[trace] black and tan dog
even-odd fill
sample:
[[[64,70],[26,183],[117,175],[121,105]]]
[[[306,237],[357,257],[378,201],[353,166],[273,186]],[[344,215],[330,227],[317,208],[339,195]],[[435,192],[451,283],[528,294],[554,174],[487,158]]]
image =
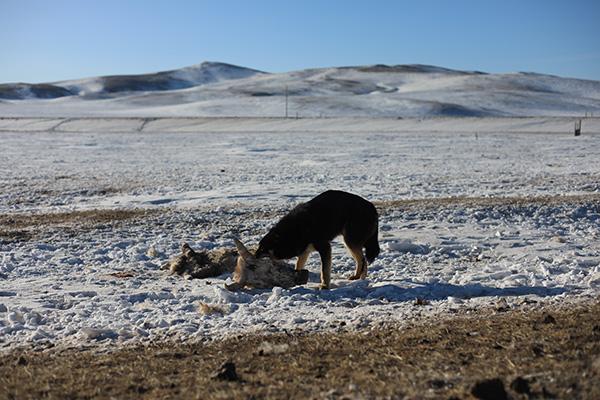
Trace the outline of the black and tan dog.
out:
[[[302,270],[311,252],[317,250],[321,259],[321,289],[329,288],[331,277],[331,248],[330,241],[341,234],[350,253],[356,262],[356,271],[349,279],[365,279],[367,274],[367,264],[373,262],[380,252],[378,241],[378,215],[374,205],[370,202],[359,196],[347,192],[330,190],[323,193],[309,201],[296,206],[275,225],[260,242],[255,257],[258,258],[267,256],[274,260],[280,260],[298,257],[296,264],[296,270]]]

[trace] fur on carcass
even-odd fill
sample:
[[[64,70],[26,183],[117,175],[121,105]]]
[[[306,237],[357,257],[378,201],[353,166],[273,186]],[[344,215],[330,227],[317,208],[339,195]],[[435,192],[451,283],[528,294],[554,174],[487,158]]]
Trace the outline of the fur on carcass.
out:
[[[219,276],[226,273],[233,273],[232,277],[233,283],[225,287],[233,291],[245,288],[271,288],[277,286],[286,288],[307,283],[308,279],[308,270],[295,271],[292,266],[282,261],[274,261],[267,257],[263,258],[256,258],[240,240],[234,239],[237,249],[221,248],[209,251],[204,250],[196,251],[187,243],[182,244],[180,255],[163,265],[162,269],[167,269],[173,274],[195,279],[201,279]]]
[[[308,270],[295,271],[289,264],[282,261],[273,260],[267,257],[257,258],[251,253],[241,241],[234,239],[239,255],[235,269],[233,273],[233,279],[234,283],[226,286],[229,290],[238,290],[242,288],[271,288],[277,286],[284,288],[288,288],[307,283],[308,279]]]
[[[194,251],[188,243],[184,243],[181,248],[181,254],[176,257],[164,265],[162,269],[168,269],[172,274],[176,274],[196,279],[200,279],[219,276],[225,273],[230,273],[234,271],[237,262],[238,254],[234,249],[229,249],[223,248],[210,251]]]

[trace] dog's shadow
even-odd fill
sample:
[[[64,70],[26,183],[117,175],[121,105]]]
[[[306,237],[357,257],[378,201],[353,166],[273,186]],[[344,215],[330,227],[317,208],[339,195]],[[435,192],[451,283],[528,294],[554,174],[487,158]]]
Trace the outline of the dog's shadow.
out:
[[[312,293],[320,299],[327,301],[340,302],[370,299],[391,302],[399,302],[414,301],[415,299],[431,301],[445,300],[449,298],[467,299],[481,297],[491,297],[522,296],[533,295],[541,297],[554,296],[567,292],[567,288],[558,287],[526,286],[507,287],[501,288],[475,283],[460,285],[439,282],[435,283],[417,283],[410,281],[394,281],[394,283],[383,284],[366,280],[351,281],[339,280],[334,282],[329,290],[315,290],[314,284],[310,283],[306,286],[291,289],[289,294],[307,294]]]

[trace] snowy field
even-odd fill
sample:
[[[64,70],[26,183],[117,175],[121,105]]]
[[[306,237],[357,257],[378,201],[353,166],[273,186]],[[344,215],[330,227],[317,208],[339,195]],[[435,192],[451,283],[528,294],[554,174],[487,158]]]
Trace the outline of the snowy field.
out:
[[[307,120],[294,121],[224,119],[197,121],[182,120],[103,120],[0,120],[0,346],[6,349],[33,344],[73,345],[126,343],[173,338],[179,340],[214,338],[245,332],[268,332],[300,329],[309,331],[364,328],[390,322],[406,323],[428,315],[464,312],[482,307],[516,307],[522,304],[563,303],[599,297],[600,287],[600,134],[586,134],[574,139],[571,120],[517,120],[511,125],[501,119],[407,121],[389,128],[390,120]],[[188,280],[169,275],[159,267],[178,252],[182,241],[199,250],[233,246],[235,236],[252,246],[291,207],[328,189],[348,190],[375,202],[380,211],[380,256],[369,268],[368,281],[346,281],[355,266],[339,241],[334,242],[333,289],[317,291],[319,263],[316,253],[309,259],[310,283],[304,287],[231,293],[223,288],[227,275],[207,280]],[[122,211],[127,218],[93,219],[102,210]],[[201,302],[216,306],[223,312],[205,316],[197,309]]]

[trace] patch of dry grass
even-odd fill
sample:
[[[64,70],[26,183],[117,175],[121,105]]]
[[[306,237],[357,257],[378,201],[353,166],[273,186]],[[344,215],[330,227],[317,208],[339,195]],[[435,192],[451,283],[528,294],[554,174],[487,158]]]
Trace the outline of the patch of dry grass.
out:
[[[386,211],[392,209],[415,208],[435,208],[455,206],[470,207],[495,207],[502,206],[557,205],[587,203],[600,203],[600,194],[596,193],[589,194],[558,196],[512,197],[462,197],[464,196],[435,198],[381,201],[373,202],[380,211]]]
[[[558,398],[599,399],[600,392],[600,303],[559,309],[549,307],[535,311],[516,310],[504,312],[490,311],[444,319],[423,321],[405,328],[389,327],[357,332],[276,334],[269,336],[251,335],[203,344],[184,344],[162,343],[146,347],[124,348],[106,353],[89,350],[46,350],[42,352],[18,351],[0,356],[0,399],[129,398],[161,399],[166,398],[236,399],[253,398],[309,399],[314,398],[473,398],[487,394],[499,396],[489,398]]]
[[[108,209],[106,210],[91,210],[50,213],[31,214],[19,213],[0,214],[0,240],[11,241],[29,240],[35,237],[38,231],[55,227],[61,227],[82,230],[95,227],[100,224],[104,224],[113,223],[136,218],[143,218],[156,212],[154,210],[132,209]]]

